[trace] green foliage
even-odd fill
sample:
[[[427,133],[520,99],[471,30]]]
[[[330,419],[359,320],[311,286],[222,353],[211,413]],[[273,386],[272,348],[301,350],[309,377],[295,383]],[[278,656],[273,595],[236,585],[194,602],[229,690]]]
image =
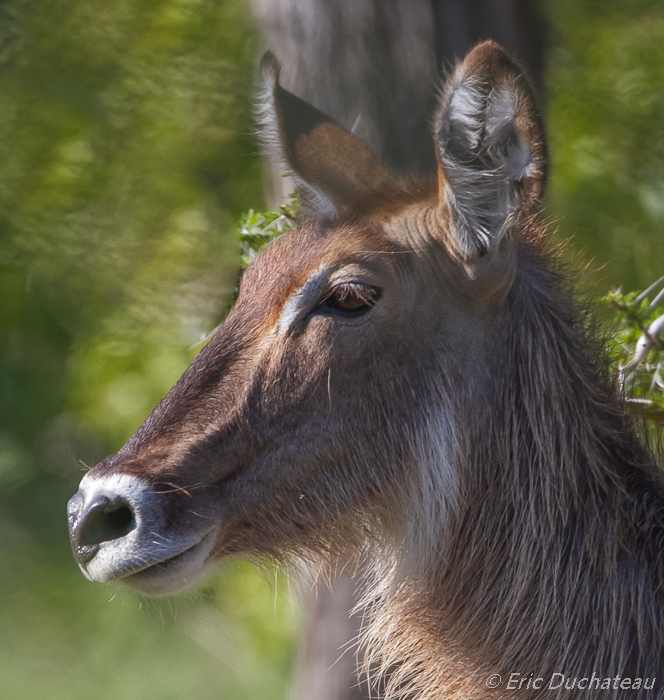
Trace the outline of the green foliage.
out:
[[[664,325],[664,289],[660,289],[664,280],[663,277],[645,291],[624,293],[620,288],[611,291],[598,301],[614,310],[613,328],[609,340],[609,350],[627,402],[637,412],[645,413],[646,418],[658,424],[664,421],[664,377],[662,373],[664,366],[664,345],[660,339]]]
[[[628,288],[643,288],[664,269],[664,123],[664,8],[661,0],[555,0],[541,5],[552,25],[552,44],[547,63],[546,115],[550,140],[551,176],[548,201],[549,211],[563,237],[573,239],[575,250],[583,249],[594,260],[593,268],[601,267],[602,288],[623,284]]]
[[[298,194],[294,192],[289,195],[289,202],[280,205],[278,211],[262,212],[257,212],[252,209],[241,215],[239,222],[239,235],[241,250],[241,269],[246,269],[254,259],[266,246],[270,242],[280,235],[287,232],[293,228],[295,224],[299,202]]]
[[[186,349],[223,313],[223,299],[234,283],[238,255],[231,236],[234,217],[261,196],[258,159],[246,156],[256,148],[249,139],[255,44],[246,6],[238,0],[62,1],[6,2],[0,9],[0,26],[5,34],[0,62],[0,262],[22,272],[26,285],[39,294],[54,323],[69,337],[67,409],[80,415],[87,429],[109,435],[114,445],[123,441],[179,375],[192,356]]]
[[[258,212],[253,209],[241,214],[238,224],[238,233],[241,254],[240,261],[240,274],[248,267],[259,253],[273,240],[294,227],[299,203],[298,193],[290,193],[288,202],[280,205],[277,211]],[[235,286],[229,302],[229,310],[233,305],[238,297],[239,286]]]

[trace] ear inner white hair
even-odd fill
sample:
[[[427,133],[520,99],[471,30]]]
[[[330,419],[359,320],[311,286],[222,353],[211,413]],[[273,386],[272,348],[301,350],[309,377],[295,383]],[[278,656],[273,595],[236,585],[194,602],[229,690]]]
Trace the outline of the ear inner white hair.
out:
[[[534,152],[515,126],[519,108],[518,95],[510,85],[492,85],[468,75],[456,75],[443,102],[443,110],[437,124],[438,153],[445,181],[444,199],[450,213],[453,230],[461,252],[467,257],[484,253],[505,235],[520,204],[519,191],[514,185],[532,173]]]

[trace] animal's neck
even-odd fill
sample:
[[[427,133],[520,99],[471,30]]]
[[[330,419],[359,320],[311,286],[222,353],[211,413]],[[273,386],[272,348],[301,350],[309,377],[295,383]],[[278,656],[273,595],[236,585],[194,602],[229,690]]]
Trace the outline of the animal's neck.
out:
[[[392,650],[398,645],[413,652],[406,665],[394,674],[400,684],[409,673],[425,697],[457,697],[528,696],[533,690],[506,688],[511,673],[550,679],[555,672],[578,679],[596,673],[602,677],[660,677],[664,688],[662,591],[664,576],[660,551],[664,530],[664,488],[657,468],[626,419],[609,381],[603,378],[601,363],[556,276],[531,258],[533,254],[526,247],[521,252],[521,270],[491,343],[494,362],[481,404],[458,409],[464,428],[460,449],[458,505],[445,528],[437,567],[423,571],[378,611],[376,628]],[[494,693],[484,684],[491,674],[501,674],[502,684]],[[407,622],[399,629],[387,628],[397,614]],[[387,662],[399,662],[398,651]]]

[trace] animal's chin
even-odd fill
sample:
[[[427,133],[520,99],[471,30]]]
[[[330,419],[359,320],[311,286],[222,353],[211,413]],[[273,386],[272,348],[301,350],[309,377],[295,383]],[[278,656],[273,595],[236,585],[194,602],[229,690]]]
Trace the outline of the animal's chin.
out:
[[[216,530],[212,530],[202,537],[197,543],[185,550],[171,557],[150,565],[134,573],[129,574],[117,580],[146,596],[159,597],[176,594],[186,590],[197,584],[208,562],[216,537]]]

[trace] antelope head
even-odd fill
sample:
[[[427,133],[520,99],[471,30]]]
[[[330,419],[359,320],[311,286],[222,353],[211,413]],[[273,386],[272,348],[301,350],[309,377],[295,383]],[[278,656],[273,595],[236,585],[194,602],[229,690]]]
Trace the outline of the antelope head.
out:
[[[148,595],[172,594],[194,584],[208,562],[236,553],[329,555],[343,549],[356,551],[373,538],[402,544],[403,551],[414,551],[427,532],[442,532],[463,480],[456,452],[464,430],[460,417],[480,400],[495,328],[517,272],[517,244],[539,206],[546,179],[546,158],[543,132],[529,85],[518,66],[493,42],[479,45],[457,68],[441,94],[433,137],[439,164],[437,179],[423,183],[402,182],[351,133],[280,86],[278,62],[268,53],[262,63],[266,84],[264,123],[267,142],[291,172],[304,202],[301,225],[272,243],[245,272],[236,306],[205,348],[124,447],[89,471],[67,507],[73,552],[86,577],[96,581],[120,580]]]

